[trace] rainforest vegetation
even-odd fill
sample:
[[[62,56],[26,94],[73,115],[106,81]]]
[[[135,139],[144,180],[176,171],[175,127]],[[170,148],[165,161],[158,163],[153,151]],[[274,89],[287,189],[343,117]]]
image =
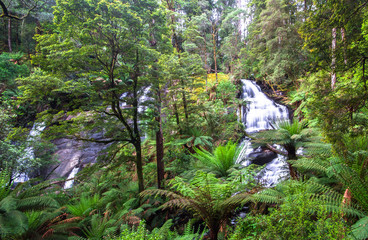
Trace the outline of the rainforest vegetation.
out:
[[[361,0],[0,0],[0,239],[168,239],[273,239],[368,239],[368,1]],[[249,134],[241,112],[249,103],[241,98],[242,79],[253,79],[270,98],[289,107],[291,120],[271,122],[272,129]],[[242,164],[238,159],[246,135],[253,147],[284,154],[285,173],[276,185],[269,186],[257,177],[263,166]],[[55,175],[55,171],[63,165],[61,154],[55,154],[61,141],[68,146],[102,146],[96,159],[73,166],[80,172],[71,176],[73,167],[64,174]],[[80,147],[80,157],[88,152]]]

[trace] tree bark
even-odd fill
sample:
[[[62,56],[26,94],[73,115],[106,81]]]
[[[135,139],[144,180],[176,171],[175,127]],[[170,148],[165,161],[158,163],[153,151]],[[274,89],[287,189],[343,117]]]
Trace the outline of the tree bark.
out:
[[[139,141],[134,144],[136,151],[136,168],[138,180],[139,193],[143,191],[144,191],[144,185],[143,170],[142,157],[141,142],[139,138]]]
[[[296,154],[296,150],[295,146],[291,145],[284,145],[284,147],[286,150],[288,154],[287,155],[287,159],[290,160],[296,160],[297,158]],[[290,175],[293,180],[297,179],[297,174],[295,170],[289,162],[288,161],[288,166]]]
[[[12,40],[11,35],[12,31],[11,26],[11,18],[8,18],[8,48],[9,52],[12,52]]]
[[[164,164],[163,159],[164,155],[163,136],[161,123],[161,97],[160,90],[159,88],[157,92],[158,96],[158,102],[157,107],[158,115],[156,119],[158,125],[158,129],[156,132],[156,151],[157,171],[157,178],[158,188],[160,189],[163,187],[162,182],[164,178]]]
[[[344,60],[344,64],[347,65],[347,60],[346,47],[347,47],[345,35],[345,28],[341,28],[341,38],[343,43],[343,47],[344,49],[343,48]]]
[[[143,165],[142,160],[141,139],[140,139],[138,112],[138,82],[139,70],[138,66],[139,60],[139,53],[137,49],[136,54],[136,61],[137,67],[136,67],[133,79],[133,113],[133,129],[134,135],[133,144],[136,150],[136,167],[138,179],[138,182],[139,192],[145,191],[144,190]]]
[[[220,226],[212,226],[210,230],[210,239],[213,240],[218,240],[218,233],[220,230]]]
[[[183,88],[182,94],[183,98],[183,102],[185,117],[186,121],[190,120],[189,119],[189,115],[187,107],[187,102],[185,93],[185,89],[183,86],[182,90]]]
[[[173,104],[174,110],[174,114],[176,119],[176,123],[179,129],[180,127],[180,120],[178,111],[177,104],[176,103]],[[173,101],[175,102],[175,100]]]
[[[216,48],[216,29],[215,24],[212,24],[212,30],[213,46],[213,52],[215,68],[216,82],[217,84],[218,82],[217,65],[217,61]]]
[[[337,32],[336,28],[333,28],[332,31],[332,60],[331,67],[332,71],[331,76],[331,89],[333,90],[335,89],[336,81],[336,57],[335,53],[336,49],[336,30]]]

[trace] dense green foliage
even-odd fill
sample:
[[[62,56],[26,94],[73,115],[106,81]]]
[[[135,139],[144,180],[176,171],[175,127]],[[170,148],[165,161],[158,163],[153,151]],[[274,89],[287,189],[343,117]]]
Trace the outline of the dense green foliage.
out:
[[[364,239],[368,239],[368,115],[367,102],[368,2],[364,0],[216,0],[55,0],[0,0],[0,239]],[[272,123],[273,129],[249,135],[253,148],[260,147],[285,155],[289,168],[288,177],[271,188],[266,188],[256,180],[260,168],[240,166],[236,161],[241,147],[236,143],[246,134],[237,112],[246,102],[238,100],[241,78],[254,79],[268,95],[288,105],[294,114],[293,120]],[[105,144],[105,148],[93,165],[78,163],[83,168],[73,180],[74,187],[63,190],[65,179],[46,180],[57,164],[53,142],[62,137],[78,142]],[[244,209],[247,213],[243,220],[237,217]],[[25,176],[36,179],[18,183]]]

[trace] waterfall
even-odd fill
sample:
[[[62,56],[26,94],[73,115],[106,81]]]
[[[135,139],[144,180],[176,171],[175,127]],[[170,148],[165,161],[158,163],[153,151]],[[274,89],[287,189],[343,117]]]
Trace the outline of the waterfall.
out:
[[[242,120],[246,128],[246,133],[254,133],[262,130],[273,129],[271,124],[277,121],[289,119],[289,113],[287,107],[280,104],[276,103],[265,95],[255,81],[247,80],[242,80],[242,94],[241,98],[247,102],[246,106],[243,106],[242,113],[243,113]],[[265,168],[259,173],[259,176],[266,186],[271,186],[277,183],[279,179],[285,177],[285,170],[286,166],[285,157],[279,155],[271,161],[267,163]],[[238,158],[238,162],[242,162],[245,166],[251,163],[249,160],[250,155],[260,153],[259,150],[255,150],[251,147],[250,138],[245,138],[241,145],[242,148]]]
[[[79,171],[79,167],[74,167],[70,173],[67,178],[67,180],[75,177],[75,176],[78,172]],[[68,189],[72,187],[74,182],[74,178],[73,180],[66,181],[64,185],[64,189]]]
[[[40,123],[35,122],[27,138],[27,146],[30,142],[38,140],[37,139],[41,133],[46,127],[46,126],[44,122]],[[23,157],[19,160],[19,164],[22,165],[27,165],[27,163],[35,158],[34,150],[32,146],[28,146],[24,149],[24,153]],[[16,182],[24,182],[29,180],[29,176],[26,173],[22,173],[13,180]]]

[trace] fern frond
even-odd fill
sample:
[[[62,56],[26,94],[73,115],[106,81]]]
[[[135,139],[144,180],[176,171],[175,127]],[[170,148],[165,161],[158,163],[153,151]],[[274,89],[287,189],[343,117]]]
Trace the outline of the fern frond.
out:
[[[60,207],[57,201],[54,199],[50,197],[44,196],[39,196],[37,197],[30,197],[22,199],[19,199],[18,202],[17,206],[19,210],[24,211],[31,209],[34,210],[42,210],[48,208],[53,208],[55,209]]]
[[[266,189],[262,191],[257,193],[250,197],[250,201],[251,200],[254,202],[261,202],[271,204],[280,204],[282,203],[285,196],[285,195],[283,192],[276,189]]]
[[[368,216],[362,218],[358,221],[352,226],[352,234],[354,238],[359,240],[363,240],[368,238]]]
[[[363,179],[359,177],[359,174],[352,169],[346,165],[338,163],[332,163],[332,168],[338,180],[340,180],[345,186],[349,188],[352,193],[353,196],[359,203],[366,212],[368,212],[368,183]]]
[[[182,196],[173,192],[167,190],[157,189],[147,189],[139,194],[142,198],[150,196],[166,196],[166,197],[175,199],[176,198],[182,198]]]
[[[10,179],[10,175],[7,170],[2,170],[0,173],[0,201],[9,195],[11,186],[9,186]]]
[[[315,159],[306,158],[302,158],[295,161],[288,161],[291,162],[293,166],[301,170],[308,171],[316,171],[322,174],[327,175],[328,167],[329,169],[330,165],[329,162],[321,160]]]

